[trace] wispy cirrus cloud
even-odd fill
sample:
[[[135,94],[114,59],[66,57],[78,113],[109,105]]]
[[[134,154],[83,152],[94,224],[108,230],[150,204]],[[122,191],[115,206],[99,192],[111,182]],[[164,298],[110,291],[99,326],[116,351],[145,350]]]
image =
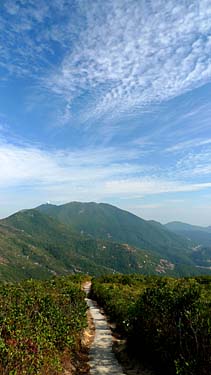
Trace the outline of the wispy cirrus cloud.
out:
[[[210,22],[211,4],[209,0],[189,2],[170,0],[159,0],[155,2],[127,0],[105,1],[95,0],[91,2],[72,1],[68,2],[62,1],[47,2],[43,0],[23,2],[13,1],[4,1],[2,7],[7,17],[1,16],[2,33],[0,38],[1,52],[0,65],[14,74],[32,76],[36,80],[40,90],[46,90],[61,99],[64,104],[59,103],[59,115],[61,122],[66,123],[73,117],[82,122],[95,120],[104,117],[115,118],[126,112],[131,113],[144,109],[154,103],[164,101],[211,81],[211,26]]]
[[[74,100],[86,93],[90,95],[89,108],[84,115],[84,119],[97,118],[103,115],[116,116],[122,113],[143,109],[150,104],[172,98],[210,81],[211,77],[211,39],[210,35],[211,27],[210,23],[211,5],[209,1],[203,0],[199,2],[189,3],[170,1],[158,1],[151,3],[146,1],[138,2],[128,1],[108,1],[103,7],[100,1],[93,2],[91,6],[83,6],[82,10],[86,19],[86,27],[80,34],[77,44],[64,58],[56,72],[50,76],[48,83],[53,92],[66,98],[66,109],[71,113]]]
[[[209,179],[211,175],[211,148],[207,148],[202,151],[202,150],[198,152],[190,152],[188,153],[184,156],[179,159],[176,164],[176,168],[181,177],[183,176],[185,178],[189,177],[190,179],[198,177],[203,179],[206,175]]]
[[[108,148],[103,150],[98,148],[72,151],[46,151],[32,145],[17,145],[11,144],[2,140],[0,144],[0,156],[1,174],[0,189],[13,188],[20,188],[29,191],[31,195],[34,190],[51,194],[49,199],[59,200],[59,197],[65,197],[70,200],[75,199],[80,196],[83,200],[86,195],[96,197],[103,199],[107,197],[130,197],[130,198],[167,193],[199,191],[211,188],[211,183],[209,180],[204,182],[190,182],[185,173],[190,167],[191,160],[182,166],[182,162],[167,175],[165,169],[156,169],[156,165],[142,164],[137,159],[138,150],[125,155],[124,149],[116,149]],[[199,155],[197,161],[199,161]]]
[[[188,149],[194,149],[203,146],[210,145],[211,143],[211,138],[204,139],[194,138],[189,140],[188,140],[174,144],[174,145],[167,148],[166,149],[165,151],[170,152],[180,152],[182,151],[187,152]]]
[[[19,208],[30,207],[46,200],[61,202],[75,200],[106,200],[115,204],[122,200],[145,209],[162,211],[162,199],[166,198],[166,212],[171,209],[171,198],[197,198],[205,194],[209,195],[211,179],[210,124],[211,108],[210,104],[211,74],[211,2],[207,0],[194,1],[172,0],[141,1],[131,0],[94,0],[90,2],[81,0],[2,0],[0,8],[0,82],[2,93],[0,121],[0,160],[1,171],[0,186],[1,191],[0,206],[9,205]],[[176,206],[184,204],[172,202],[173,212],[178,212]],[[189,213],[192,202],[185,208]],[[65,128],[57,126],[61,124],[69,124]],[[200,212],[204,215],[204,207]]]
[[[150,213],[154,213],[151,217],[159,219],[160,211],[162,211],[162,199],[170,199],[173,195],[178,201],[185,193],[192,194],[208,194],[211,188],[210,167],[211,154],[207,143],[203,152],[200,147],[197,153],[190,152],[186,155],[178,154],[176,160],[172,160],[168,167],[146,153],[149,145],[145,137],[126,151],[126,145],[111,147],[87,147],[83,149],[76,148],[64,150],[55,149],[47,150],[36,144],[28,143],[15,139],[9,141],[2,137],[0,141],[0,162],[1,168],[0,189],[2,193],[1,201],[0,218],[24,207],[29,208],[47,201],[55,203],[62,203],[74,200],[85,201],[105,201],[114,203],[129,209],[130,204],[138,206],[133,211],[142,215],[142,211],[137,208],[141,203],[146,205],[143,209],[144,217],[149,218]],[[177,209],[176,204],[169,204],[169,215],[165,218],[171,218],[171,207],[175,207],[174,211],[176,216]],[[159,150],[152,147],[151,151],[159,160]],[[163,206],[168,207],[167,203]]]
[[[179,180],[174,180],[162,179],[158,177],[157,178],[148,176],[141,178],[135,178],[119,180],[111,181],[106,182],[106,193],[113,195],[119,194],[128,196],[133,197],[134,194],[136,198],[137,197],[142,197],[148,195],[155,195],[165,193],[173,193],[199,191],[206,189],[211,188],[211,182],[203,183],[189,183]]]
[[[100,148],[69,151],[55,150],[57,151],[47,151],[32,145],[22,144],[17,145],[7,142],[3,139],[0,140],[0,158],[1,172],[0,187],[4,188],[14,186],[40,186],[40,188],[49,187],[53,185],[74,184],[77,186],[82,185],[99,183],[115,176],[133,175],[144,171],[146,167],[137,163],[137,152],[131,151],[125,157],[124,150],[118,150],[110,148],[104,149]]]
[[[37,80],[38,86],[40,77],[47,74],[64,55],[66,50],[70,48],[73,39],[77,34],[75,25],[78,21],[78,13],[73,11],[74,7],[74,1],[67,2],[63,0],[50,2],[45,0],[24,0],[20,1],[16,0],[2,0],[0,7],[1,11],[0,16],[0,50],[1,54],[0,63],[0,68],[4,68],[4,75],[7,71],[10,76],[17,76],[23,78],[32,78]]]

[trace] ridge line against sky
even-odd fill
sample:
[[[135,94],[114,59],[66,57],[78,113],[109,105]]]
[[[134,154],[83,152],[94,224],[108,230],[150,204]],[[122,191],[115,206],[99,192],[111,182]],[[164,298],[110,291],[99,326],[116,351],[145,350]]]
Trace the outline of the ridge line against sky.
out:
[[[211,9],[211,1],[160,0],[152,1],[122,0],[106,1],[94,0],[90,3],[84,0],[2,0],[0,7],[0,158],[1,167],[0,188],[1,217],[22,208],[34,206],[46,201],[59,202],[95,200],[108,202],[130,210],[147,219],[153,218],[162,222],[176,220],[205,225],[211,224]]]

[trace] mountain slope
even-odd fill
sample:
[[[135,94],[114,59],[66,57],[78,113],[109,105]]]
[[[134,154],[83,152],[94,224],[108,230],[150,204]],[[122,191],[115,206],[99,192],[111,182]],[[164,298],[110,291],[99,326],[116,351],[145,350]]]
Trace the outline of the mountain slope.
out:
[[[178,264],[155,252],[157,251],[141,250],[135,246],[125,243],[119,243],[109,240],[96,238],[92,235],[81,234],[76,231],[69,225],[64,224],[36,209],[32,210],[23,210],[7,218],[0,221],[0,280],[7,281],[11,281],[20,280],[26,278],[46,278],[52,275],[64,275],[70,273],[79,272],[88,273],[92,275],[98,275],[106,273],[135,273],[180,276],[184,275],[189,276],[203,273],[210,274],[211,270],[207,268],[207,263],[200,263],[200,253],[192,251],[194,258],[188,258],[188,249],[185,257],[186,263],[185,265],[181,258]],[[151,234],[163,232],[163,239],[168,239],[169,234],[168,230],[164,230],[161,224],[154,222],[145,222],[141,220],[147,229],[149,223]],[[118,217],[122,210],[111,208],[118,211],[115,219],[112,223],[113,226],[115,220],[120,220],[120,223],[116,224],[120,229],[123,224],[122,219]],[[128,213],[124,211],[123,212],[129,225]],[[171,238],[179,238],[181,242],[183,240],[173,233]],[[202,256],[208,257],[210,253],[205,251]],[[132,232],[131,236],[134,237],[134,233],[141,236],[141,233]],[[105,209],[110,211],[110,206]],[[120,230],[119,236],[123,235]],[[200,265],[201,269],[195,266]],[[95,221],[97,226],[97,221],[95,216]],[[124,226],[124,230],[128,229]]]
[[[167,257],[174,262],[189,264],[194,264],[189,255],[192,251],[194,245],[191,241],[172,232],[159,223],[152,221],[147,221],[140,218],[135,215],[108,204],[98,204],[92,202],[88,203],[72,202],[64,205],[58,206],[48,204],[37,207],[37,210],[50,216],[69,226],[78,232],[93,236],[94,238],[109,239],[122,243],[126,243],[133,246],[151,251],[156,255],[163,257]]]
[[[0,281],[16,281],[31,277],[34,278],[41,278],[41,279],[52,276],[54,274],[65,274],[65,267],[50,254],[43,246],[41,247],[34,238],[21,230],[8,226],[2,223],[0,225]]]
[[[113,273],[117,272],[130,273],[157,274],[162,274],[179,275],[183,273],[183,268],[175,266],[166,260],[147,252],[125,244],[120,244],[110,241],[97,239],[75,233],[70,227],[60,223],[54,219],[36,210],[23,210],[5,219],[0,221],[0,280],[12,281],[30,277],[37,278],[46,278],[53,274],[66,274],[70,272],[87,272],[94,275],[98,275],[106,272]],[[186,268],[187,274],[193,274],[198,272],[194,269]]]
[[[206,247],[211,247],[211,228],[209,227],[202,227],[180,222],[170,222],[165,225],[165,227],[175,233],[183,236],[190,239],[192,241],[196,242],[196,243]]]
[[[199,231],[206,232],[211,234],[211,228],[210,226],[206,227],[199,226],[181,222],[177,221],[172,221],[174,222],[170,222],[164,225],[168,229],[176,232],[181,231]]]

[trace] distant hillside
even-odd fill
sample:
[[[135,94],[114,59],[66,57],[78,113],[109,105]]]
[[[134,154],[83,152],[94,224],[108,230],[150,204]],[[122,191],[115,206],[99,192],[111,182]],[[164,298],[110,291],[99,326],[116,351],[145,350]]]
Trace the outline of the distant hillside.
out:
[[[99,275],[107,273],[134,273],[178,276],[204,274],[211,274],[210,265],[210,250],[194,247],[182,247],[192,242],[169,231],[159,223],[145,221],[127,212],[106,204],[84,204],[75,203],[64,206],[64,213],[59,207],[60,215],[49,216],[48,209],[57,211],[57,206],[42,206],[37,209],[29,210],[23,210],[0,221],[0,281],[13,281],[28,278],[37,278],[44,279],[54,275],[64,275],[70,273],[81,272],[93,275]],[[145,248],[140,249],[143,243]],[[74,213],[70,211],[74,208]]]
[[[57,274],[66,274],[72,272],[87,272],[94,275],[99,275],[103,273],[114,273],[118,272],[129,273],[160,274],[181,275],[184,271],[184,266],[175,266],[166,260],[147,252],[125,244],[120,244],[110,241],[97,239],[75,233],[70,227],[60,223],[54,219],[36,210],[23,210],[5,219],[0,221],[0,280],[12,281],[30,277],[35,278],[45,278]],[[185,272],[192,274],[197,272],[195,269],[186,267]]]
[[[199,231],[206,232],[211,234],[211,226],[205,227],[194,225],[189,224],[177,221],[172,221],[174,222],[170,222],[164,225],[168,229],[176,232],[181,231]]]
[[[186,223],[178,222],[170,222],[165,225],[165,227],[175,233],[187,238],[196,243],[206,247],[210,247],[211,249],[211,227],[204,227],[192,225]]]
[[[170,231],[164,226],[159,223],[152,221],[147,221],[140,218],[133,214],[108,204],[101,203],[99,204],[92,202],[88,203],[73,202],[59,206],[48,204],[37,207],[38,211],[46,214],[56,219],[62,223],[69,226],[80,233],[92,236],[92,237],[115,241],[121,243],[125,243],[143,249],[152,251],[156,255],[169,259],[174,262],[189,264],[194,264],[189,256],[195,244],[186,238],[180,236]]]

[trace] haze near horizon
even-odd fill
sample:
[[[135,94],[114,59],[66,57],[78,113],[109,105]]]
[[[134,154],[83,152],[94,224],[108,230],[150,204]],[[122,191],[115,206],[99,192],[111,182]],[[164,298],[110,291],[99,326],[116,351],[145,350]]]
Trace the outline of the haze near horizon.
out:
[[[157,1],[116,0],[103,2],[99,0],[90,2],[75,0],[30,0],[2,0],[0,7],[0,78],[0,159],[1,167],[0,190],[0,217],[4,217],[20,209],[34,207],[49,201],[55,205],[76,200],[106,202],[132,212],[145,219],[153,219],[163,223],[176,220],[206,226],[211,224],[211,24],[211,2],[207,0],[195,1],[188,3],[181,0]]]

